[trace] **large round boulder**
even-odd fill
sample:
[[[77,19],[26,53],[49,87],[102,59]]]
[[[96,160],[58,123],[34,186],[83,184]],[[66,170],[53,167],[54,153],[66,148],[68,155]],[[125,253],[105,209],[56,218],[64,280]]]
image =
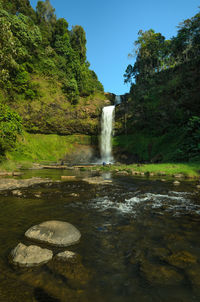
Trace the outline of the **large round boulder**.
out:
[[[71,224],[66,222],[60,221],[47,221],[37,225],[36,225],[32,227],[26,231],[25,235],[27,238],[50,244],[50,245],[66,247],[77,243],[79,242],[81,235],[78,229]]]
[[[52,259],[53,255],[52,251],[51,251],[47,249],[41,248],[35,245],[33,245],[27,246],[21,243],[20,243],[11,251],[11,255],[13,263],[20,266],[24,266],[28,267],[40,265],[46,263],[50,260]]]

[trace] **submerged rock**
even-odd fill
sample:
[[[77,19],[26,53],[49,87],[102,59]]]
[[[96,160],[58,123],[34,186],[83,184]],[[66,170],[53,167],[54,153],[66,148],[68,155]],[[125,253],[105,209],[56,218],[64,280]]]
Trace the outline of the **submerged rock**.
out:
[[[82,264],[80,255],[71,251],[64,251],[64,252],[57,254],[52,261],[48,263],[48,267],[58,276],[63,276],[67,281],[71,288],[81,288],[85,287],[91,278],[91,274],[89,270]]]
[[[153,284],[168,285],[173,285],[179,283],[183,280],[183,276],[170,267],[165,265],[159,265],[155,264],[155,265],[150,263],[146,261],[144,261],[141,266],[141,272],[144,277],[151,283]]]
[[[198,286],[196,287],[200,288],[200,266],[198,265],[195,266],[187,270],[186,273],[189,279],[193,286]]]
[[[176,267],[183,269],[192,265],[195,265],[197,263],[197,259],[196,256],[195,256],[190,253],[186,251],[181,251],[176,253],[175,253],[166,258],[166,261],[170,264]]]
[[[58,246],[67,246],[75,244],[79,242],[81,235],[78,229],[71,224],[66,222],[60,221],[47,221],[37,225],[36,225],[27,230],[25,234],[26,237],[32,239],[43,242],[53,245]]]
[[[53,255],[52,251],[38,247],[39,246],[33,245],[27,246],[21,243],[20,243],[12,250],[11,255],[13,263],[16,264],[20,266],[24,266],[28,267],[40,265],[46,263],[50,260],[52,259]]]

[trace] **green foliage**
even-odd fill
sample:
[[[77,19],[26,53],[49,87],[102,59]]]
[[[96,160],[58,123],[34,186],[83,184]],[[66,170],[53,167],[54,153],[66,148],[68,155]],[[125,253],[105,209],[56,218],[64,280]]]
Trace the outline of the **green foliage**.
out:
[[[72,31],[70,32],[71,36],[71,45],[72,47],[78,55],[80,59],[80,63],[84,63],[86,59],[86,37],[84,29],[80,26],[77,25],[72,27]]]
[[[80,149],[80,145],[91,145],[91,137],[86,135],[79,135],[61,136],[53,134],[46,135],[42,134],[31,134],[24,132],[22,136],[17,140],[16,145],[14,150],[6,152],[7,162],[1,162],[0,169],[5,168],[11,169],[15,168],[17,164],[21,166],[25,164],[31,166],[31,163],[38,162],[58,162],[75,151]]]
[[[61,82],[63,86],[63,91],[70,102],[77,103],[79,96],[90,95],[97,91],[104,91],[94,72],[89,69],[89,64],[86,60],[86,39],[84,29],[80,26],[74,26],[70,32],[68,29],[68,23],[64,18],[56,20],[55,10],[51,5],[49,0],[39,1],[36,8],[36,12],[32,9],[28,0],[15,0],[11,3],[5,0],[0,7],[0,25],[1,29],[0,34],[0,86],[6,90],[8,95],[8,99],[18,98],[20,94],[22,99],[33,99],[39,96],[39,92],[32,86],[31,81],[33,73],[50,77]]]
[[[70,79],[72,80],[68,80],[64,82],[63,81],[63,85],[62,88],[64,92],[65,93],[67,94],[69,98],[72,103],[72,104],[76,104],[78,100],[79,96],[77,83],[75,79]]]
[[[188,161],[200,161],[200,117],[196,116],[192,116],[189,120],[184,130],[184,139],[182,144],[180,148],[177,150],[176,155],[180,162],[181,160]]]
[[[20,13],[24,14],[24,15],[28,16],[33,20],[35,21],[36,17],[35,11],[33,9],[30,4],[29,0],[11,0],[13,1],[7,0],[2,0],[2,8],[9,12],[10,13],[14,15]],[[1,10],[1,6],[0,8]]]
[[[6,105],[0,104],[0,155],[4,155],[6,151],[14,147],[16,142],[17,135],[21,133],[22,129],[22,121],[19,115],[13,111]]]
[[[135,48],[133,53],[136,57],[136,60],[134,66],[129,65],[126,70],[124,75],[125,79],[125,82],[131,82],[133,77],[136,81],[141,81],[148,77],[148,76],[166,69],[171,68],[183,63],[188,62],[199,56],[200,46],[199,34],[200,28],[200,12],[193,17],[184,21],[185,22],[180,23],[178,33],[176,37],[174,37],[170,40],[165,40],[165,37],[151,29],[147,31],[140,30],[138,34],[138,39],[134,43]]]
[[[177,36],[168,41],[160,33],[156,33],[152,30],[144,31],[140,31],[137,41],[135,42],[136,50],[135,49],[136,60],[134,65],[128,65],[124,76],[126,82],[131,83],[130,95],[128,102],[128,112],[127,129],[128,133],[132,133],[136,131],[141,134],[145,134],[151,137],[167,137],[168,133],[172,133],[169,141],[170,149],[166,148],[169,152],[169,156],[164,156],[163,160],[169,159],[179,161],[199,160],[199,144],[200,140],[199,135],[199,122],[197,117],[200,116],[200,104],[199,100],[200,78],[200,45],[199,41],[200,19],[200,13],[180,24]],[[179,145],[171,143],[177,138]],[[162,150],[162,144],[159,145],[157,150]],[[181,130],[179,136],[177,137],[177,129]],[[141,150],[141,157],[147,159]],[[141,141],[138,145],[142,146]]]

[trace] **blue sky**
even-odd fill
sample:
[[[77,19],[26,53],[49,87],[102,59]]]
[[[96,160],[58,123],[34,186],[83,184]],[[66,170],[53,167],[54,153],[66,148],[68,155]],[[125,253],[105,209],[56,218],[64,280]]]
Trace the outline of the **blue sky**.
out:
[[[134,64],[134,59],[128,59],[128,53],[132,51],[134,41],[137,39],[137,34],[140,29],[145,30],[152,28],[157,32],[161,32],[167,39],[177,34],[177,25],[184,20],[193,16],[198,12],[199,0],[99,0],[72,0],[68,1],[62,0],[50,0],[52,5],[55,8],[58,19],[62,17],[66,19],[71,27],[73,25],[81,25],[86,32],[87,44],[87,58],[91,65],[91,69],[93,69],[104,86],[105,91],[111,92],[117,94],[123,94],[129,91],[129,85],[123,85],[123,75],[128,64]],[[35,8],[37,1],[31,0],[31,5]]]

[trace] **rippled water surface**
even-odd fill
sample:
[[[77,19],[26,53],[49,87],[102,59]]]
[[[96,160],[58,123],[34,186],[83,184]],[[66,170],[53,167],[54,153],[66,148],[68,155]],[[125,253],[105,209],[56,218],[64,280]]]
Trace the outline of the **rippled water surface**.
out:
[[[104,302],[151,302],[180,301],[187,302],[200,301],[200,196],[193,183],[182,183],[179,187],[174,187],[171,181],[162,182],[158,180],[139,179],[132,177],[113,177],[113,183],[105,185],[91,185],[82,181],[83,173],[76,172],[78,177],[78,181],[68,182],[58,182],[51,185],[38,186],[21,190],[22,197],[13,196],[10,192],[0,194],[0,301],[5,302],[37,301]],[[13,267],[9,261],[10,251],[20,242],[30,244],[24,236],[25,231],[32,225],[51,219],[67,221],[75,225],[80,231],[82,235],[80,243],[68,248],[80,254],[82,258],[82,266],[73,272],[74,276],[62,274],[62,270],[52,267],[51,263],[32,269],[21,269]],[[34,173],[58,179],[61,175],[70,173],[65,171],[42,170],[35,172],[29,172],[23,177],[31,177]],[[53,253],[57,253],[60,249],[54,249]]]

